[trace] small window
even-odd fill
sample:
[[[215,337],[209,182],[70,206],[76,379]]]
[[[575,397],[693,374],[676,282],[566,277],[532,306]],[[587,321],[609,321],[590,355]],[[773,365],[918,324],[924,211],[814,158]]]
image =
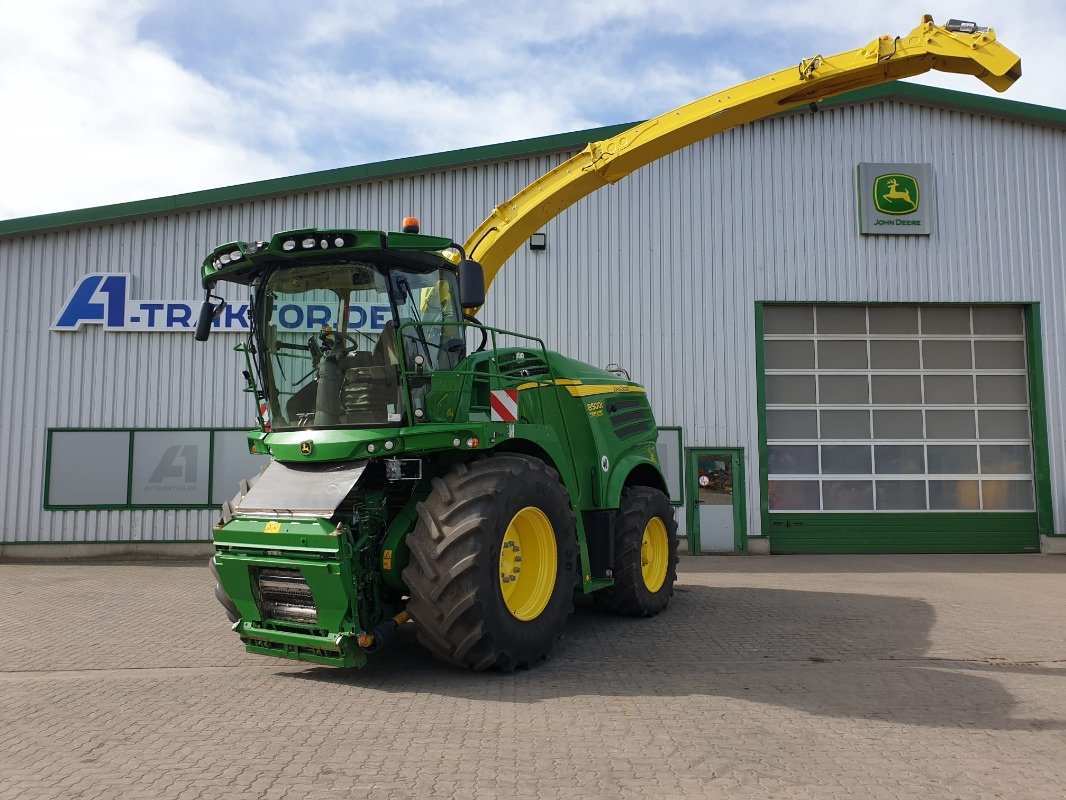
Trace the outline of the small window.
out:
[[[848,511],[874,511],[873,498],[873,481],[845,481],[827,480],[822,483],[823,499],[823,506],[825,510]]]
[[[869,378],[865,375],[822,375],[818,377],[819,393],[819,402],[824,405],[864,405],[868,403],[870,398],[869,385]]]
[[[891,334],[918,334],[918,308],[913,306],[870,306],[869,311],[869,332],[876,335]]]
[[[872,340],[870,344],[870,368],[874,370],[903,369],[912,369],[916,370],[920,367],[918,342],[914,340]]]
[[[767,435],[768,439],[817,439],[817,412],[813,410],[791,410],[771,409],[766,412]]]
[[[927,340],[922,343],[923,369],[950,370],[968,370],[972,368],[971,341],[937,340]]]
[[[869,445],[822,445],[821,450],[822,474],[871,474],[871,454]]]
[[[1020,480],[985,480],[980,483],[984,510],[1007,510],[1030,511],[1034,509],[1033,486],[1032,481]]]
[[[764,333],[771,335],[809,334],[814,332],[814,322],[813,307],[808,305],[765,305],[763,312],[763,325]]]
[[[937,445],[929,444],[927,448],[928,461],[930,474],[976,474],[978,470],[978,460],[977,447],[973,445]]]
[[[980,445],[981,472],[985,474],[1028,474],[1032,472],[1032,459],[1030,445]]]
[[[947,335],[958,334],[967,335],[971,333],[970,322],[970,308],[963,306],[922,306],[921,311],[921,331],[923,335]]]
[[[980,492],[978,480],[929,480],[929,509],[934,510],[980,510]]]
[[[818,458],[818,445],[769,445],[768,450],[768,470],[770,474],[800,474],[815,475],[819,473]]]
[[[1024,331],[1022,308],[1015,306],[974,306],[973,311],[973,321],[974,335],[1022,335]]]
[[[834,410],[820,412],[821,424],[821,439],[868,439],[870,435],[870,429],[869,412],[864,410]]]
[[[883,405],[913,405],[922,403],[922,388],[921,377],[917,375],[875,375],[871,377],[872,385],[873,403]]]
[[[814,375],[767,375],[766,380],[766,404],[812,404],[816,402],[815,379]]]
[[[927,506],[926,499],[926,487],[924,481],[888,481],[880,480],[876,482],[877,510],[925,510]]]
[[[867,330],[866,323],[866,308],[862,306],[853,306],[842,305],[838,306],[819,306],[816,312],[817,324],[817,333],[822,334],[865,334]]]
[[[926,470],[924,447],[920,445],[876,445],[875,450],[875,460],[876,474],[924,474]]]
[[[1021,410],[980,410],[977,415],[982,439],[1028,439],[1030,435],[1029,416],[1027,411]]]
[[[818,342],[818,368],[825,370],[858,369],[866,369],[868,364],[866,342],[849,340],[824,340]]]
[[[790,341],[768,340],[764,346],[765,369],[805,369],[814,368],[814,341]]]
[[[956,404],[965,405],[974,404],[974,381],[972,375],[925,375],[923,379],[925,391],[925,403],[932,405],[949,405]]]
[[[1026,369],[1025,350],[1023,341],[993,341],[976,341],[974,344],[976,369]]]
[[[769,482],[768,489],[769,508],[773,511],[808,511],[820,509],[819,482],[814,480],[804,481],[774,480]]]
[[[1026,375],[978,375],[976,379],[977,389],[977,402],[983,405],[1028,405],[1028,392]]]
[[[918,410],[913,411],[905,410],[874,410],[873,415],[874,438],[882,440],[891,439],[923,439],[922,412]]]
[[[926,410],[926,434],[929,439],[974,439],[976,434],[976,428],[973,410]]]

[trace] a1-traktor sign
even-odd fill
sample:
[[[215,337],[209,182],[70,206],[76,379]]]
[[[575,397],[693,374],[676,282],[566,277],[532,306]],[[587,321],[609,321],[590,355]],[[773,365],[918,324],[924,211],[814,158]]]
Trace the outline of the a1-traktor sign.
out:
[[[72,290],[50,329],[54,331],[78,331],[84,326],[101,326],[105,331],[134,332],[193,332],[201,300],[143,300],[135,298],[131,290],[133,276],[125,273],[93,273],[83,276]],[[325,298],[320,302],[281,302],[273,310],[272,322],[282,331],[315,333],[327,325],[338,327],[340,323],[336,300],[331,304]],[[348,330],[380,332],[392,313],[388,304],[360,303],[349,303]],[[247,301],[227,305],[213,323],[214,331],[244,333],[250,331]]]
[[[932,231],[935,214],[935,190],[932,166],[928,164],[902,164],[864,163],[858,165],[858,203],[860,234],[910,234],[929,235]]]

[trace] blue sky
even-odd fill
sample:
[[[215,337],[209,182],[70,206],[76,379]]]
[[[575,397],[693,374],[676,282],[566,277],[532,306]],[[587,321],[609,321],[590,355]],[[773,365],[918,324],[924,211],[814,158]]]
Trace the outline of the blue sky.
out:
[[[8,34],[0,55],[0,103],[8,112],[0,137],[0,219],[170,194],[304,172],[637,120],[816,54],[855,48],[882,33],[905,34],[927,10],[941,22],[953,15],[992,25],[1006,44],[1022,55],[1025,75],[1007,98],[1066,107],[1058,54],[1066,51],[1066,4],[1051,0],[1013,3],[961,2],[942,11],[926,2],[844,2],[840,0],[731,3],[714,0],[601,0],[597,3],[410,0],[403,2],[203,2],[148,2],[144,0],[0,0],[0,19]],[[929,74],[918,81],[980,93],[991,93],[972,78]]]

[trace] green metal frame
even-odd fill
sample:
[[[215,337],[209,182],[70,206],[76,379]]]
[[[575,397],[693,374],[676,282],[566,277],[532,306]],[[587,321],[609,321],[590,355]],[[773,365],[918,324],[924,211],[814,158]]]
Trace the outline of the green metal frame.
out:
[[[685,450],[685,483],[687,487],[687,497],[691,500],[686,506],[686,531],[689,555],[700,555],[701,549],[697,510],[698,502],[698,495],[696,459],[701,455],[714,454],[727,454],[731,457],[733,470],[733,510],[734,532],[734,553],[746,553],[748,549],[746,487],[744,449],[737,447],[690,447]]]
[[[947,306],[996,305],[1022,306],[1024,315],[1029,384],[1036,504],[1036,512],[886,513],[836,513],[772,514],[769,509],[764,350],[764,305],[898,305],[898,302],[841,301],[757,301],[755,309],[757,405],[759,445],[760,514],[762,534],[769,538],[771,553],[980,552],[1029,552],[1039,549],[1038,534],[1052,535],[1053,525],[1045,393],[1039,303],[992,302],[934,303]]]
[[[1031,303],[1026,307],[1024,316],[1029,378],[1030,414],[1033,441],[1034,473],[1038,534],[1056,535],[1054,526],[1048,439],[1046,388],[1044,372],[1040,303]]]
[[[671,498],[670,502],[673,507],[681,507],[685,505],[685,498],[688,496],[686,484],[686,480],[685,457],[683,429],[679,426],[658,426],[658,431],[671,430],[675,430],[678,434],[678,473],[680,477],[680,499],[676,501]]]
[[[215,434],[229,432],[248,432],[248,428],[237,427],[219,428],[182,428],[183,433],[209,433],[208,473],[207,479],[209,499],[209,504],[141,504],[132,502],[132,487],[133,453],[135,434],[141,432],[173,432],[180,429],[161,427],[139,428],[122,427],[118,428],[59,427],[46,429],[46,450],[44,468],[43,509],[51,511],[103,510],[202,510],[217,509],[223,501],[213,502],[211,496],[213,489],[215,445]],[[122,504],[70,505],[50,503],[51,473],[53,438],[54,433],[126,433],[128,440],[128,458],[126,482],[126,502]]]
[[[633,126],[634,122],[554,135],[335,169],[151,199],[27,217],[0,222],[0,236],[17,236],[64,228],[115,222],[178,212],[201,207],[240,202],[294,192],[311,191],[347,184],[436,171],[453,170],[483,162],[531,156],[583,147],[589,142],[611,137]],[[895,100],[949,108],[1054,127],[1066,127],[1066,110],[904,82],[892,82],[847,93],[819,104],[823,109],[871,102]]]

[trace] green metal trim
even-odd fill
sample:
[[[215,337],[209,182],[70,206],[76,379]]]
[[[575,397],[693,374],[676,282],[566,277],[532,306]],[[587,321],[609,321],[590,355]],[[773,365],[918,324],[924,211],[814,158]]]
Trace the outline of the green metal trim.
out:
[[[896,81],[852,91],[819,103],[822,109],[877,101],[896,100],[955,109],[1055,127],[1066,127],[1066,109],[1027,103],[998,97],[975,94],[903,81]],[[808,113],[806,109],[798,109],[787,113]]]
[[[132,507],[132,493],[134,454],[134,440],[135,438],[133,430],[127,432],[128,447],[127,456],[128,460],[127,471],[126,507]]]
[[[46,452],[45,457],[42,496],[45,510],[49,507],[49,496],[51,472],[52,434],[52,430],[46,430]]]
[[[518,158],[584,147],[589,142],[614,136],[637,123],[628,123],[495,144],[345,167],[143,200],[26,217],[0,222],[0,236],[13,236],[93,224],[109,224],[141,217],[166,215],[199,207],[228,204],[297,192],[310,192],[330,187],[413,174],[457,169],[481,163],[511,158]]]
[[[697,515],[698,495],[696,458],[702,454],[728,454],[731,459],[734,478],[733,493],[734,551],[745,554],[748,550],[747,517],[746,510],[747,503],[746,492],[744,449],[739,447],[690,447],[685,450],[686,458],[685,482],[688,487],[688,496],[693,501],[686,505],[686,531],[689,555],[697,555],[701,553],[701,542]]]
[[[584,147],[589,142],[609,138],[637,124],[633,122],[508,142],[314,172],[150,199],[19,218],[0,222],[0,236],[16,236],[94,224],[110,224],[142,217],[160,216],[201,207],[234,203],[289,193],[314,191],[329,187],[412,174],[455,169],[490,161],[523,157]],[[1054,127],[1066,127],[1066,110],[1050,107],[904,82],[892,82],[850,92],[822,102],[823,109],[878,101],[895,100],[956,109]],[[808,113],[805,109],[786,113]]]
[[[1009,513],[975,512],[945,513],[771,513],[768,531],[772,553],[981,553],[1036,552],[1039,548],[1039,538],[1036,531],[1037,516],[1035,512]]]
[[[684,450],[684,442],[683,429],[679,426],[657,426],[657,430],[661,431],[666,430],[676,430],[678,433],[678,440],[679,444],[678,453],[678,465],[680,480],[680,492],[681,496],[679,501],[670,500],[670,504],[675,507],[680,507],[685,505],[685,499],[687,495],[685,475]]]
[[[1054,525],[1046,402],[1046,389],[1043,363],[1041,315],[1039,302],[1027,305],[1024,312],[1029,379],[1030,408],[1038,534],[1053,535],[1055,530]]]
[[[220,503],[215,503],[214,492],[214,466],[215,444],[215,431],[211,430],[209,434],[208,471],[208,477],[207,494],[208,502],[217,507]]]
[[[768,536],[769,527],[768,486],[768,458],[764,353],[764,302],[756,302],[754,310],[755,314],[755,356],[757,407],[759,484],[760,494],[760,535]]]
[[[170,427],[128,428],[122,427],[56,427],[46,429],[46,453],[42,508],[47,511],[120,510],[210,510],[218,508],[220,503],[210,502],[213,489],[214,449],[215,434],[221,432],[245,432],[250,429],[243,427],[178,429]],[[208,504],[158,505],[132,503],[132,487],[134,434],[138,432],[172,432],[177,430],[188,432],[204,432],[209,433]],[[124,504],[69,505],[50,504],[51,474],[51,464],[53,445],[53,434],[65,432],[112,433],[126,433],[128,437],[128,455],[126,500]],[[176,543],[187,543],[207,540],[181,540]],[[57,544],[69,544],[73,542],[64,541]],[[100,542],[108,545],[116,542]],[[135,540],[122,540],[126,542]]]

